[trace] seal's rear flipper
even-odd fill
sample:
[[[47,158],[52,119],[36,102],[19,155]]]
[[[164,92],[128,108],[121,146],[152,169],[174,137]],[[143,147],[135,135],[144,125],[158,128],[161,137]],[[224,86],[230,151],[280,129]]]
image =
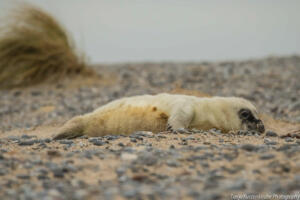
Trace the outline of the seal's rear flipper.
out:
[[[78,137],[83,136],[83,133],[73,132],[62,132],[64,133],[60,133],[54,136],[53,138],[54,140],[69,139],[73,139]]]
[[[83,121],[81,116],[77,116],[79,117],[75,117],[68,121],[60,128],[58,132],[53,138],[54,140],[67,139],[71,139],[82,136],[84,135],[83,130]]]

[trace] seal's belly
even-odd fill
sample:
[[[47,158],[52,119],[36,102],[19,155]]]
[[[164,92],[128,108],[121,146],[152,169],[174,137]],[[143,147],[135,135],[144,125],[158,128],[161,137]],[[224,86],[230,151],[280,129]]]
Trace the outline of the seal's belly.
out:
[[[136,131],[150,131],[155,133],[166,130],[166,127],[168,119],[168,114],[155,106],[140,106],[124,105],[117,108],[104,110],[94,113],[88,118],[85,130],[85,134],[91,136],[98,136],[110,134],[130,134]]]

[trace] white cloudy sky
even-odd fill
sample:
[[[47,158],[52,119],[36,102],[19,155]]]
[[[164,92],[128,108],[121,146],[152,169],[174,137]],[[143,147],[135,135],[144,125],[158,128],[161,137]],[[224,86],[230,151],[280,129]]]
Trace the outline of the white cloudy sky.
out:
[[[281,55],[300,54],[300,0],[294,0],[191,0],[83,0],[27,0],[45,9],[57,18],[69,31],[75,39],[76,43],[94,63],[105,62],[150,61],[193,61],[241,59],[274,55]],[[13,0],[0,0],[0,13],[5,13]]]

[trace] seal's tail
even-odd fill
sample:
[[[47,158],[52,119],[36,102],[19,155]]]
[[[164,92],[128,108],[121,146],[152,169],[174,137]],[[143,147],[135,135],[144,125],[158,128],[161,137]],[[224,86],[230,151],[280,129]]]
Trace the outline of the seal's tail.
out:
[[[78,137],[85,135],[84,134],[83,118],[81,116],[77,116],[68,121],[60,128],[58,132],[53,138],[54,140],[67,139],[72,139]]]

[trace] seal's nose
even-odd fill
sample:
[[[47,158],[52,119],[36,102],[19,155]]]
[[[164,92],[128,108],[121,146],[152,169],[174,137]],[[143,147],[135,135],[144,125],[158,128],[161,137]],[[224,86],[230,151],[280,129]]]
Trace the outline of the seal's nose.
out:
[[[261,133],[263,133],[265,130],[265,128],[263,123],[260,119],[259,122],[257,124],[257,130]]]

